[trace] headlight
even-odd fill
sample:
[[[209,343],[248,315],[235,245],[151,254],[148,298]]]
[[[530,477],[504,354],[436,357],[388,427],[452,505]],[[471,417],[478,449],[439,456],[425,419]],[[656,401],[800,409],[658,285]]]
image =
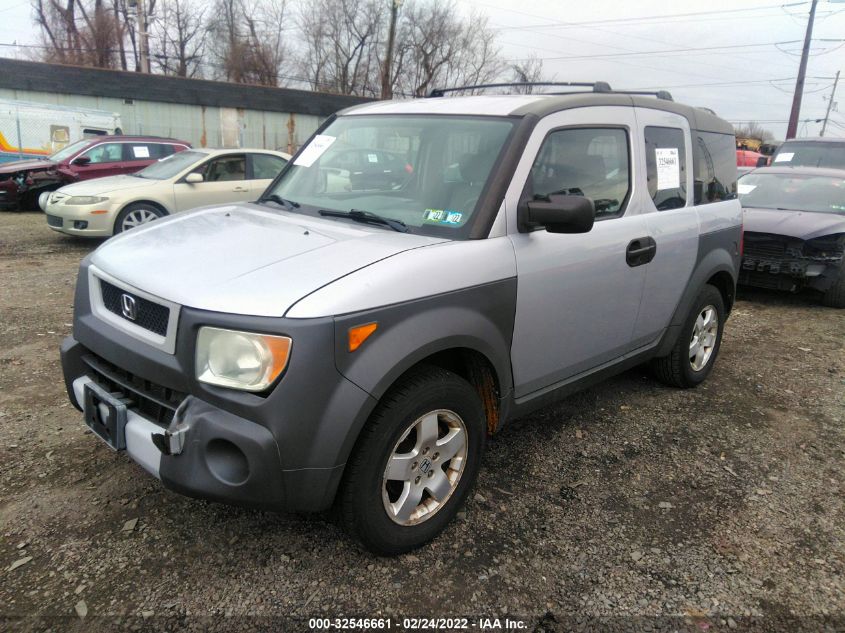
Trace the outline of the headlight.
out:
[[[91,205],[103,202],[108,201],[109,197],[95,196],[71,196],[65,200],[64,204],[69,205]]]
[[[210,384],[253,392],[263,391],[275,381],[287,365],[292,341],[289,337],[258,334],[228,330],[211,327],[201,327],[198,333],[196,355],[196,376],[199,381]]]

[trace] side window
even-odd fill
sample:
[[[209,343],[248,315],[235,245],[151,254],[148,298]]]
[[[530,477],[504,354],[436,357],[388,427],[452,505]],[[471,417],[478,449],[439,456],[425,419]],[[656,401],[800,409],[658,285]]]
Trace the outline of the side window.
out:
[[[90,159],[90,164],[96,164],[121,161],[123,149],[122,144],[118,143],[105,143],[96,146],[81,155]]]
[[[614,128],[571,128],[552,132],[545,139],[532,168],[527,187],[528,198],[542,199],[552,195],[582,195],[593,200],[597,219],[622,215],[630,190],[630,165],[628,136],[626,130]]]
[[[124,145],[126,154],[124,159],[128,161],[147,160],[154,158],[158,158],[154,145],[145,143],[128,143]]]
[[[736,198],[737,192],[737,179],[735,143],[734,137],[730,135],[699,131],[695,134],[696,140],[694,147],[693,163],[694,171],[694,204],[698,205]]]
[[[286,161],[280,157],[267,154],[251,154],[252,166],[252,179],[273,179],[285,165]]]
[[[203,170],[204,180],[207,182],[215,182],[245,180],[246,176],[245,171],[245,155],[239,154],[219,157],[212,160],[204,166]]]
[[[685,207],[687,196],[684,134],[682,129],[652,126],[646,126],[644,133],[646,154],[648,191],[658,211]]]
[[[93,129],[89,129],[85,128],[83,131],[83,138],[95,138],[99,136],[104,136],[107,134],[106,130]]]
[[[174,146],[167,144],[154,144],[157,149],[159,158],[163,158],[171,155],[175,153],[175,149]]]

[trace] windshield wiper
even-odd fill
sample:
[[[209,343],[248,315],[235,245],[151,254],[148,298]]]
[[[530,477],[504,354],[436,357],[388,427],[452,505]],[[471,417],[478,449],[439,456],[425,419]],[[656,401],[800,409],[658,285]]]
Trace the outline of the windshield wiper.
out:
[[[359,222],[382,225],[387,226],[396,231],[401,232],[408,232],[409,230],[406,224],[399,220],[384,217],[368,211],[352,209],[347,212],[342,211],[320,210],[319,214],[323,216],[349,218]]]
[[[295,209],[300,207],[300,204],[294,201],[286,199],[276,194],[269,194],[271,195],[264,196],[258,199],[257,203],[273,202],[282,206],[289,210]]]

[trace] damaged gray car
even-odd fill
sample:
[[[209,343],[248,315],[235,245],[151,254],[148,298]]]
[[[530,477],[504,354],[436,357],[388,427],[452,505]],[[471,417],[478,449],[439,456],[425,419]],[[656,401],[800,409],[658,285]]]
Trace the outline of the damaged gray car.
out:
[[[845,309],[845,170],[802,167],[770,167],[756,170],[742,177],[738,185],[739,197],[744,208],[744,248],[739,284],[795,292],[809,288],[821,293],[824,305]]]

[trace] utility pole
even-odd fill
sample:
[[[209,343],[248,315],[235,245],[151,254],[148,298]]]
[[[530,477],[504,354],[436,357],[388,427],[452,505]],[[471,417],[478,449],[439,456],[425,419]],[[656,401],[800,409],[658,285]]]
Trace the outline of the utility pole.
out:
[[[137,0],[136,10],[139,32],[139,56],[140,72],[150,74],[149,54],[148,24],[146,6],[145,0]]]
[[[830,98],[828,104],[826,113],[820,134],[821,137],[823,137],[825,132],[828,121],[829,115],[831,111],[834,100],[837,87],[838,81],[840,75],[840,71],[837,71]]]
[[[384,65],[382,72],[381,99],[392,99],[393,95],[392,90],[392,63],[396,25],[398,13],[402,0],[391,0],[391,12],[387,46]]]
[[[797,131],[805,80],[806,71],[812,37],[812,33],[816,8],[819,0],[812,0],[802,53],[788,125],[786,135],[786,140],[795,138]]]

